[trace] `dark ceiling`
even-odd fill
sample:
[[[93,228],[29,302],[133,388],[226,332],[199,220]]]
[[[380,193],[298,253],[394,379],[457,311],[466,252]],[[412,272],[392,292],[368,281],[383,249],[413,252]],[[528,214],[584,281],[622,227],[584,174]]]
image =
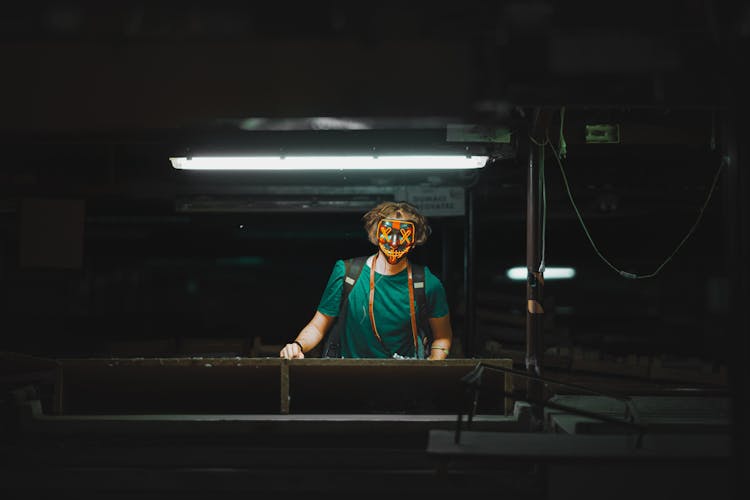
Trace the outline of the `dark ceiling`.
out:
[[[381,2],[374,5],[346,2],[289,3],[285,2],[28,2],[5,8],[0,26],[0,49],[4,63],[2,88],[3,130],[14,131],[113,133],[210,127],[232,121],[259,118],[352,117],[399,118],[411,126],[428,117],[448,117],[453,120],[505,121],[514,106],[550,105],[575,107],[610,106],[702,107],[728,104],[733,73],[741,69],[750,23],[747,6],[740,2],[687,1],[610,3],[541,1],[435,3]]]

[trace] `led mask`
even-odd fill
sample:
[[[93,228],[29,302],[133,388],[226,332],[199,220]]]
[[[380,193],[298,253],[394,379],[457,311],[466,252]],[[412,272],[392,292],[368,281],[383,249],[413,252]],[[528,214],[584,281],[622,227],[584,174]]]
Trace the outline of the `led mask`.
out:
[[[401,258],[409,252],[414,245],[415,239],[415,226],[413,222],[395,219],[383,219],[379,222],[378,229],[378,245],[390,264],[394,264],[400,261]]]

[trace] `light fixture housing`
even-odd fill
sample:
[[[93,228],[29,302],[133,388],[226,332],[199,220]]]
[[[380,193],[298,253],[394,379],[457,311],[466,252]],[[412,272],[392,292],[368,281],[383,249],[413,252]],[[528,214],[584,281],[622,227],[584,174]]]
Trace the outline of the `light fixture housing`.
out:
[[[401,155],[333,155],[281,156],[277,155],[251,156],[213,156],[169,157],[173,168],[181,170],[250,171],[293,171],[306,170],[310,171],[375,170],[471,170],[484,168],[489,156],[460,154],[450,155]]]

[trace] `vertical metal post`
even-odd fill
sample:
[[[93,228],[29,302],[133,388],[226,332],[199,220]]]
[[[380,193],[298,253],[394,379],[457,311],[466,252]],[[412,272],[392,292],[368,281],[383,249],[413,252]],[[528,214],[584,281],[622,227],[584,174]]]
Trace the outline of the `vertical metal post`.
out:
[[[474,217],[474,198],[473,187],[466,190],[466,202],[464,252],[464,296],[465,302],[464,325],[463,339],[462,340],[465,357],[473,357],[474,351],[475,329],[475,309],[474,276],[474,243],[475,238]]]
[[[446,288],[446,293],[449,294],[450,287],[446,285],[449,281],[450,276],[452,255],[451,242],[451,227],[447,223],[442,226],[442,237],[441,242],[442,250],[441,273],[440,277]],[[448,300],[449,304],[452,304],[452,297],[448,296]]]
[[[537,122],[532,128],[532,139],[535,135],[541,139],[530,143],[527,175],[526,246],[527,276],[526,296],[527,300],[526,329],[526,347],[525,366],[528,373],[535,375],[541,375],[541,352],[544,311],[542,304],[544,280],[540,268],[542,256],[542,250],[540,241],[541,231],[541,218],[543,214],[540,195],[542,178],[540,174],[542,170],[544,159],[544,139],[541,134],[535,134]],[[527,396],[532,401],[541,401],[543,394],[543,388],[542,383],[532,379],[527,379]],[[540,426],[543,418],[541,405],[532,405],[532,425],[535,429]],[[538,114],[534,117],[538,121]]]

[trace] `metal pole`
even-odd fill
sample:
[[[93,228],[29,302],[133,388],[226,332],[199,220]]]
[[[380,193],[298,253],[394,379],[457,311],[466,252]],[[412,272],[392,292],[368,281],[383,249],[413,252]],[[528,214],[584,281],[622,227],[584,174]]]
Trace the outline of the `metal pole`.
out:
[[[464,292],[465,304],[463,341],[464,357],[473,357],[474,351],[475,325],[474,262],[474,241],[475,237],[474,218],[474,199],[473,188],[468,188],[466,192],[465,236],[464,241]]]
[[[446,292],[448,296],[448,303],[453,304],[452,298],[450,294],[451,287],[449,286],[452,255],[451,246],[451,229],[450,224],[446,222],[442,226],[442,235],[441,242],[442,250],[441,273],[440,277],[446,288]]]
[[[542,256],[541,252],[540,235],[542,211],[540,194],[542,181],[540,173],[544,163],[544,141],[543,134],[537,133],[539,121],[538,111],[534,118],[536,123],[532,126],[530,137],[534,139],[529,146],[529,155],[527,175],[526,248],[527,274],[526,296],[527,300],[526,327],[526,350],[525,363],[526,371],[533,375],[541,376],[541,338],[543,325],[544,311],[542,304],[544,280],[543,273],[540,269]],[[543,401],[543,385],[536,380],[527,379],[527,390],[528,398],[533,401]],[[532,428],[537,429],[541,426],[543,418],[543,408],[538,405],[532,405]]]

